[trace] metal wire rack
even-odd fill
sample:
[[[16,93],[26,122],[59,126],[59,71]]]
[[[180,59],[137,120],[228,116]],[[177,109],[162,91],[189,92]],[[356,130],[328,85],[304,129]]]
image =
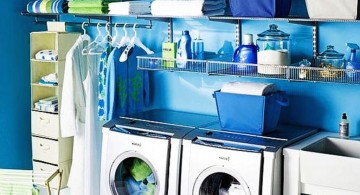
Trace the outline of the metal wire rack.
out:
[[[142,56],[137,57],[138,69],[142,70],[161,71],[193,72],[198,73],[203,73],[211,75],[226,75],[259,78],[280,79],[294,81],[319,82],[332,83],[360,84],[360,71],[358,70],[339,69],[331,68],[309,67],[301,67],[293,65],[289,66],[284,66],[260,64],[248,64],[231,62],[231,57],[227,56],[222,56],[206,60],[188,60],[184,61],[175,59],[162,59],[159,54],[154,54],[156,55]]]
[[[60,194],[60,189],[62,177],[62,170],[57,170],[54,172],[46,172],[44,171],[40,172],[36,172],[32,170],[24,170],[4,169],[0,169],[0,195],[32,195],[34,190],[37,190],[33,187],[40,185],[45,186],[49,195],[51,195],[50,182],[57,176],[59,176],[57,192],[58,195]]]

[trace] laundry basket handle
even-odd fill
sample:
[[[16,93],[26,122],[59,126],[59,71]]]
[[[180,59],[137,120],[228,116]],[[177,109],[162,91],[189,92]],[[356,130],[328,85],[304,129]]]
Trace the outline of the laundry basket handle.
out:
[[[290,101],[289,103],[289,98],[287,94],[285,92],[281,91],[279,91],[278,94],[278,99],[276,101],[279,105],[284,107],[289,105]]]

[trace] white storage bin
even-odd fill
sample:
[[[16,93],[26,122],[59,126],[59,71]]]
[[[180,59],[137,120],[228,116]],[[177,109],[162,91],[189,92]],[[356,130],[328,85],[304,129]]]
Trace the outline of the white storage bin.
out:
[[[357,14],[358,0],[306,0],[306,4],[308,13],[310,18],[331,19],[355,19],[357,18]]]

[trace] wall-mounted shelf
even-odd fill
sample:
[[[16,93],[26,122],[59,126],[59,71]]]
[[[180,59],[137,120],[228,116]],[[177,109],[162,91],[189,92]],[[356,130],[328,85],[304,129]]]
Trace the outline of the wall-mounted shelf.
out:
[[[333,69],[313,67],[283,66],[252,64],[244,64],[231,62],[231,57],[227,56],[222,56],[205,60],[190,60],[186,61],[186,66],[183,68],[177,68],[177,63],[183,64],[185,62],[174,59],[164,59],[160,57],[162,55],[154,54],[156,55],[140,56],[137,57],[138,65],[138,69],[152,71],[166,71],[187,72],[202,73],[210,75],[237,76],[243,77],[260,78],[276,79],[294,81],[319,82],[332,83],[360,84],[360,71],[341,69]],[[354,75],[352,78],[348,77],[348,73]]]

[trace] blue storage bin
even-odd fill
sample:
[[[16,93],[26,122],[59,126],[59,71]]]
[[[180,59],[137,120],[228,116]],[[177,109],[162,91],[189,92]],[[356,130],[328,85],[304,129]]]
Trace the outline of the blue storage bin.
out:
[[[219,91],[215,91],[214,96],[215,96],[220,123],[223,130],[245,133],[260,135],[268,133],[276,129],[282,106],[287,106],[289,102],[287,97],[284,92],[278,92],[270,95],[264,96],[245,95],[241,94],[225,93]]]
[[[230,8],[233,16],[242,17],[287,17],[289,14],[291,6],[291,0],[229,0]]]

